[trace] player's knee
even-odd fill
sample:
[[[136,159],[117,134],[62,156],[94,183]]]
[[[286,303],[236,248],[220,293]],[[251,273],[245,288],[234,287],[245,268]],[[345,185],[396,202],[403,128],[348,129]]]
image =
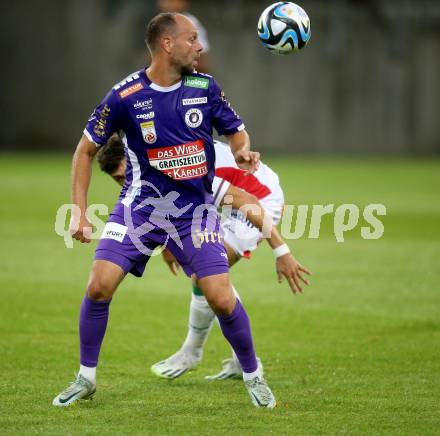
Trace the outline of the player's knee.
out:
[[[88,296],[90,299],[98,301],[103,300],[107,300],[112,297],[113,291],[105,281],[99,278],[93,277],[89,281],[87,289]]]
[[[218,294],[214,297],[209,299],[208,302],[211,307],[216,314],[223,316],[227,316],[231,314],[235,306],[235,296],[231,293],[226,293]]]

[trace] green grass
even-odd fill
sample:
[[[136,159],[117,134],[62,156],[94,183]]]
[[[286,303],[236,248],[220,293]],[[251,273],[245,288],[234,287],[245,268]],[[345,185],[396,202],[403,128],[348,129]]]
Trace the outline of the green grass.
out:
[[[77,319],[95,244],[64,248],[63,239],[54,234],[54,219],[58,206],[69,201],[70,158],[49,156],[33,157],[3,155],[0,159],[1,220],[0,399],[0,434],[287,434],[310,435],[322,434],[423,435],[440,434],[440,373],[439,352],[440,330],[440,197],[440,161],[432,160],[277,158],[267,160],[279,172],[289,204],[353,204],[384,203],[387,207],[384,238],[367,242],[360,237],[360,225],[346,234],[346,243],[336,243],[330,216],[324,217],[319,240],[303,238],[288,242],[300,260],[314,271],[312,286],[305,294],[294,298],[286,285],[276,284],[273,257],[264,245],[250,261],[242,261],[231,274],[240,293],[251,317],[257,350],[264,363],[267,376],[280,404],[273,412],[253,408],[241,382],[207,383],[203,376],[218,370],[220,361],[230,352],[216,327],[207,344],[204,361],[197,370],[173,382],[155,378],[148,370],[151,364],[175,351],[185,335],[191,283],[182,276],[173,278],[158,258],[152,260],[143,279],[127,278],[112,302],[110,321],[101,356],[96,399],[64,411],[51,406],[52,398],[72,379],[78,365]],[[96,170],[90,200],[112,206],[117,195],[117,186]]]

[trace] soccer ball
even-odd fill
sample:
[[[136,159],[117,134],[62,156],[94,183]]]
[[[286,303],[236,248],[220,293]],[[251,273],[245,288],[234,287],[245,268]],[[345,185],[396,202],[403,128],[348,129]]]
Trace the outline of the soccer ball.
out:
[[[291,2],[284,1],[275,3],[265,9],[261,15],[258,22],[258,35],[263,45],[274,53],[281,54],[288,54],[301,49],[306,45],[311,36],[311,31],[310,20],[306,12],[299,6]]]

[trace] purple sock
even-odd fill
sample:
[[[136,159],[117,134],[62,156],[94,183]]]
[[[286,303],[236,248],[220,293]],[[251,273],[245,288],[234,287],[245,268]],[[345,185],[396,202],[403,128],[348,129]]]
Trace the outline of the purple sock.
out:
[[[254,349],[249,319],[245,310],[238,299],[237,300],[236,306],[233,311],[229,316],[225,317],[218,316],[219,323],[224,336],[228,340],[237,356],[238,359],[244,372],[249,373],[256,371],[258,366]]]
[[[101,346],[105,334],[109,313],[109,305],[111,300],[103,301],[98,301],[92,300],[86,295],[82,303],[80,311],[79,327],[80,343],[80,364],[89,367],[96,367]]]

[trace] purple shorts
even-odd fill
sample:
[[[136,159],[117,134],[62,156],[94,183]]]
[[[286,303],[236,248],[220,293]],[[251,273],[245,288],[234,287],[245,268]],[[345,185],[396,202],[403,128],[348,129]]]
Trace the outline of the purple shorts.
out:
[[[223,241],[223,235],[216,210],[212,209],[210,213],[205,213],[202,219],[196,220],[189,218],[180,218],[164,219],[162,215],[139,213],[133,210],[133,206],[127,206],[117,203],[107,222],[95,253],[95,260],[107,260],[120,266],[126,272],[141,277],[154,249],[159,246],[166,246],[173,254],[188,276],[195,274],[198,279],[212,275],[227,273],[229,269],[227,256]]]

